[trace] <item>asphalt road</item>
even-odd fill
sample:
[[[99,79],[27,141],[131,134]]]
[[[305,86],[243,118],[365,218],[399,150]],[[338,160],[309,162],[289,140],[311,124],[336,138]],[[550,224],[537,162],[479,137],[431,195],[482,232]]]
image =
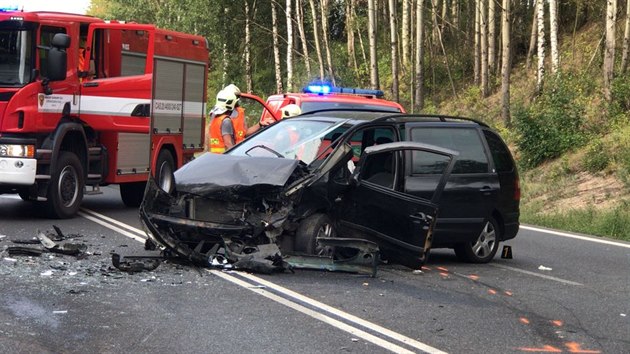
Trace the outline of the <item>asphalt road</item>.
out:
[[[86,197],[80,216],[70,220],[49,220],[38,217],[33,205],[10,195],[0,196],[0,353],[83,353],[87,352],[218,353],[268,352],[281,353],[359,352],[540,353],[630,353],[630,244],[588,236],[577,238],[524,227],[511,242],[514,259],[501,259],[498,255],[490,265],[459,264],[451,250],[433,250],[428,266],[420,273],[397,265],[382,265],[376,278],[352,274],[297,270],[294,274],[257,275],[195,268],[183,264],[164,263],[154,271],[132,274],[122,273],[111,266],[111,253],[138,254],[143,252],[142,237],[137,211],[123,206],[115,187],[104,187],[104,195]],[[52,234],[52,224],[60,226],[68,241],[87,245],[88,256],[80,260],[73,256],[44,253],[38,257],[8,255],[6,247],[16,245],[11,241],[32,239],[39,230]]]

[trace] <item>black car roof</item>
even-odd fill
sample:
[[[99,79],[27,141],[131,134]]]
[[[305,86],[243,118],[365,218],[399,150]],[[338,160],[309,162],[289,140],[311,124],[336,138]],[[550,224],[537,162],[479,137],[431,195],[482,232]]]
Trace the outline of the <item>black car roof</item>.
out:
[[[349,119],[350,124],[356,124],[368,122],[398,122],[403,123],[416,122],[439,123],[437,124],[446,123],[476,125],[486,127],[490,127],[485,123],[471,118],[445,115],[419,114],[415,114],[393,113],[384,111],[345,109],[324,110],[311,112],[290,119],[312,119],[316,117],[317,119],[337,121],[345,119]]]

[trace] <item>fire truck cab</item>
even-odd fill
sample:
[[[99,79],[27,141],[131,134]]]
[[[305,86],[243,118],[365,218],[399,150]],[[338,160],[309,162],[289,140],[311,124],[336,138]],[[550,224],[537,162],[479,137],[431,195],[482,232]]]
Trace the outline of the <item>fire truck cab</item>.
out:
[[[128,207],[141,204],[145,184],[151,172],[162,188],[168,192],[173,186],[173,172],[204,149],[205,108],[208,65],[208,44],[204,37],[159,29],[154,26],[130,23],[106,22],[95,17],[51,12],[0,12],[0,193],[18,193],[22,199],[36,201],[47,215],[54,218],[69,218],[76,214],[85,193],[100,193],[99,186],[119,183],[122,200]]]

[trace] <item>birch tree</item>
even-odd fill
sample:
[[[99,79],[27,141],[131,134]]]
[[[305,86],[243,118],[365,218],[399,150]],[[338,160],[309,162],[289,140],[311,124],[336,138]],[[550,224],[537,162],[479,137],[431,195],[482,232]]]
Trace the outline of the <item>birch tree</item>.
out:
[[[317,25],[318,21],[317,20],[317,9],[315,5],[314,0],[309,0],[310,7],[311,11],[311,15],[313,27],[313,31],[316,50],[318,60],[320,76],[320,80],[324,80],[324,69],[323,58],[320,43],[318,26]]]
[[[626,0],[626,11],[625,28],[623,42],[622,52],[621,69],[621,73],[625,73],[627,68],[628,62],[628,58],[630,43],[630,0]]]
[[[501,74],[501,115],[502,119],[508,127],[511,125],[510,107],[510,85],[511,63],[511,30],[510,26],[511,20],[511,0],[502,0],[501,19],[501,41],[502,45]]]
[[[311,73],[310,59],[309,55],[308,44],[306,37],[304,25],[304,14],[302,6],[302,0],[296,0],[296,20],[300,37],[300,42],[301,40],[304,59],[305,68],[306,68],[307,77],[309,80],[312,78]]]
[[[253,90],[252,74],[251,63],[251,47],[250,12],[249,0],[247,0],[243,3],[245,3],[245,59],[246,85],[246,92],[251,93]]]
[[[475,0],[474,19],[474,84],[479,86],[480,80],[480,68],[481,64],[480,55],[481,57],[480,48],[480,4],[481,0]]]
[[[355,28],[355,24],[354,8],[356,4],[356,0],[346,0],[346,31],[347,35],[348,67],[353,67],[356,74],[358,71],[358,67],[356,59],[355,46],[355,39],[354,34]]]
[[[416,81],[415,96],[415,100],[418,110],[421,111],[424,107],[424,65],[423,61],[424,55],[424,33],[423,29],[424,25],[424,0],[417,0],[416,5],[416,26],[415,30],[416,32],[415,69]]]
[[[537,41],[537,53],[538,57],[537,76],[537,84],[536,88],[538,94],[542,91],[544,76],[544,70],[545,48],[545,35],[544,12],[544,4],[543,0],[537,0],[536,4],[537,12],[537,32],[538,36]]]
[[[480,65],[481,83],[481,93],[484,98],[488,96],[488,41],[486,16],[486,10],[485,5],[486,0],[481,0],[479,9],[480,23],[479,22],[480,29],[480,33],[481,61]]]
[[[399,95],[398,68],[398,57],[396,19],[396,0],[389,0],[390,24],[390,33],[391,55],[392,77],[392,95],[394,101],[399,101]]]
[[[286,16],[287,38],[286,71],[287,69],[287,89],[290,93],[293,89],[293,60],[292,62],[293,54],[293,33],[292,10],[292,0],[286,0],[285,12]]]
[[[368,0],[368,25],[369,37],[370,59],[370,83],[372,89],[380,89],[378,69],[377,47],[377,43],[376,39],[377,35],[376,16],[377,15],[376,0]]]
[[[537,31],[537,5],[533,6],[533,11],[531,28],[529,46],[526,59],[526,68],[529,69],[531,68],[531,59],[533,55],[536,44],[536,40],[538,32]]]
[[[280,60],[279,36],[278,34],[277,17],[276,6],[274,1],[271,2],[272,16],[272,33],[273,41],[274,61],[276,84],[276,93],[282,93],[283,91],[282,76]]]
[[[487,22],[488,30],[488,70],[493,73],[495,72],[496,60],[496,35],[495,12],[495,0],[488,0],[488,18]]]
[[[557,0],[549,0],[549,8],[550,30],[550,36],[551,58],[551,69],[553,74],[557,73],[559,65],[558,40],[558,32],[557,9]]]
[[[336,85],[332,61],[332,56],[330,51],[330,47],[328,37],[328,0],[321,0],[321,13],[322,31],[323,41],[326,53],[327,64],[328,72],[330,79],[333,85]]]
[[[405,69],[409,64],[409,55],[410,41],[409,37],[410,31],[410,25],[409,21],[410,17],[410,7],[409,5],[412,0],[402,0],[402,24],[401,29],[402,51],[402,62]]]
[[[617,4],[617,0],[607,0],[605,30],[605,47],[603,67],[604,83],[604,94],[607,101],[611,103],[612,99],[611,86],[613,78],[615,47],[615,28]]]

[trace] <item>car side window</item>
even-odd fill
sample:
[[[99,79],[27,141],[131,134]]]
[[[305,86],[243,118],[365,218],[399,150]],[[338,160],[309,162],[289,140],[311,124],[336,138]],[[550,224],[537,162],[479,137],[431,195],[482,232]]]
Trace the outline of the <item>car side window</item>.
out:
[[[499,172],[511,172],[514,168],[514,164],[509,150],[505,144],[499,136],[493,132],[485,130],[483,132],[485,136],[492,156],[494,161],[495,169]]]
[[[51,47],[52,39],[56,33],[66,33],[66,29],[62,27],[42,26],[40,31],[40,35],[39,44],[40,45],[39,52],[39,63],[40,73],[42,77],[46,77],[48,73],[47,72],[48,52],[45,48]]]
[[[443,127],[417,127],[411,129],[411,137],[412,141],[448,148],[459,152],[460,154],[451,173],[455,174],[487,173],[489,164],[482,141],[477,129],[473,128]]]
[[[392,151],[388,151],[384,152],[378,153],[369,156],[366,160],[364,166],[362,166],[361,175],[362,180],[377,184],[389,188],[394,188],[395,167],[394,152]]]

